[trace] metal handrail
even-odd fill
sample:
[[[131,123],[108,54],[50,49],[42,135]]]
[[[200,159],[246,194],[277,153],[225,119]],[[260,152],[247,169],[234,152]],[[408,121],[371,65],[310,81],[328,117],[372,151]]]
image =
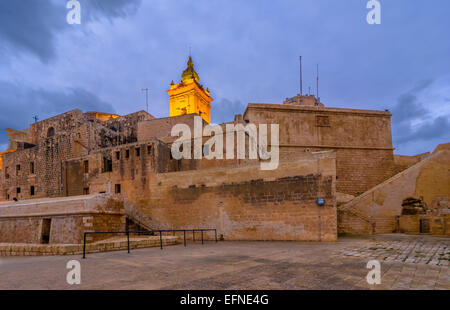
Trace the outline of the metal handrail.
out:
[[[208,231],[215,231],[215,242],[218,243],[217,233],[217,229],[177,229],[175,230],[157,230],[135,231],[123,231],[101,232],[84,232],[83,245],[83,259],[87,258],[86,257],[86,236],[90,234],[127,234],[127,243],[128,255],[130,252],[130,237],[129,239],[130,234],[149,234],[159,232],[160,240],[160,249],[163,250],[162,233],[165,232],[183,232],[184,240],[184,247],[188,246],[187,245],[186,240],[186,232],[192,232],[193,238],[194,243],[195,241],[195,232],[201,231],[201,240],[203,245],[204,242],[203,232]]]

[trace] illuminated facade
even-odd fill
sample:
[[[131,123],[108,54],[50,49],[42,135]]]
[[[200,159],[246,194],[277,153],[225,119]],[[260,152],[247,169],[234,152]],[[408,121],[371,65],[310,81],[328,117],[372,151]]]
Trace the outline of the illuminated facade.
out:
[[[10,149],[12,150],[8,150],[4,152],[1,152],[0,155],[0,170],[2,170],[2,157],[3,155],[17,151],[17,149]]]
[[[205,90],[199,82],[200,78],[196,71],[194,69],[194,64],[190,55],[187,65],[187,69],[182,72],[182,81],[176,85],[172,80],[170,90],[168,90],[170,106],[170,117],[188,114],[199,114],[207,123],[211,123],[211,103],[213,99],[210,95],[209,89]]]

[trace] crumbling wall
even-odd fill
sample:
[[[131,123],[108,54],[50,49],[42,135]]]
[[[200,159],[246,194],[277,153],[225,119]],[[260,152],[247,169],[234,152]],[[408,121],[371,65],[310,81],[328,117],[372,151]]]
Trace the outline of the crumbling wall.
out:
[[[94,119],[87,114],[83,114],[80,110],[75,110],[35,123],[31,125],[29,131],[31,139],[35,146],[31,145],[21,148],[13,153],[3,154],[2,159],[2,164],[5,168],[0,174],[0,196],[4,199],[25,199],[45,197],[54,197],[78,195],[85,193],[85,189],[89,186],[83,171],[82,163],[66,163],[68,160],[85,157],[98,150],[107,149],[114,146],[137,141],[137,123],[153,118],[149,113],[142,111],[105,121]],[[20,166],[20,171],[16,172],[17,166]]]
[[[144,111],[140,111],[134,113],[119,117],[119,118],[112,119],[106,122],[105,127],[119,134],[119,138],[120,142],[116,145],[121,144],[134,143],[138,141],[138,124],[142,122],[154,119],[154,117],[148,113]],[[148,138],[144,140],[149,140]]]
[[[30,127],[31,143],[37,145],[43,140],[49,137],[49,134],[52,128],[54,129],[52,135],[60,135],[62,134],[67,135],[80,125],[83,120],[83,111],[76,109],[71,111],[52,117],[48,119],[31,124]]]
[[[8,150],[10,150],[17,149],[19,143],[32,143],[31,141],[31,137],[28,129],[24,130],[19,130],[9,129],[9,128],[5,130],[8,132],[9,143],[8,144]]]

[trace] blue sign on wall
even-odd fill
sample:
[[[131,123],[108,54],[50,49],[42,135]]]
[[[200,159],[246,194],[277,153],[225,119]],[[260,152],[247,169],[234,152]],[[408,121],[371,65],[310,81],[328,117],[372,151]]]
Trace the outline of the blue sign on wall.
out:
[[[325,202],[324,198],[319,198],[317,199],[317,203],[319,206],[323,206],[325,203]]]

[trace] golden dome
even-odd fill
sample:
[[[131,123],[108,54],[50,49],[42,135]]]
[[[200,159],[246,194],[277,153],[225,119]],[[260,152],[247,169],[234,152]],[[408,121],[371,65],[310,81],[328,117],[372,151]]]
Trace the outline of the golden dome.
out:
[[[200,79],[198,74],[197,73],[194,69],[194,64],[190,55],[187,64],[187,69],[184,70],[182,74],[182,80],[183,82],[189,79],[193,79],[197,82],[199,82]]]

